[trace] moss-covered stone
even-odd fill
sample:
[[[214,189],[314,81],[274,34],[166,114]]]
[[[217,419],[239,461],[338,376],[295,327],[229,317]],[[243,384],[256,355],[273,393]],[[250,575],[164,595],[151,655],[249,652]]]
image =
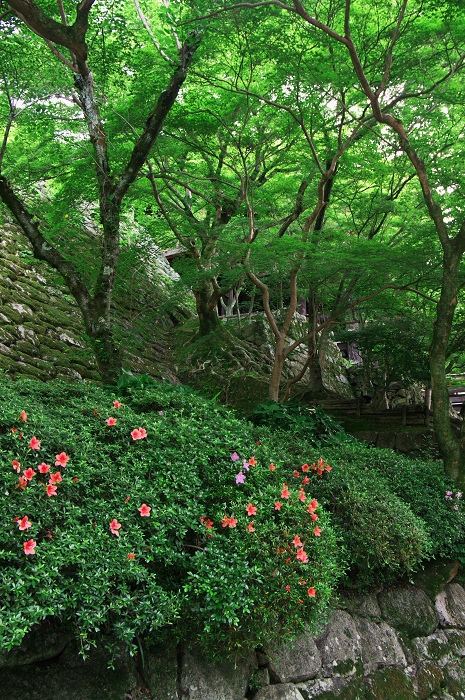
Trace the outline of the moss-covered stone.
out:
[[[439,666],[433,662],[426,661],[420,665],[414,681],[415,688],[420,700],[425,700],[434,692],[439,692],[444,681],[444,676]]]
[[[365,693],[366,700],[419,700],[419,696],[415,692],[414,687],[412,683],[402,670],[392,667],[384,669],[373,674],[366,680]]]

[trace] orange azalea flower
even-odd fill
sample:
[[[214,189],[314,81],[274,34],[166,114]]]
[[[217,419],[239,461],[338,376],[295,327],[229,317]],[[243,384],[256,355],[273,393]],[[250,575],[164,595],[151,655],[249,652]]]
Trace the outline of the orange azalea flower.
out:
[[[18,419],[22,419],[25,423],[27,420],[27,415],[23,409]]]
[[[278,501],[276,502],[275,503],[275,510],[280,510],[282,506],[282,503]]]
[[[249,463],[251,466],[255,466],[256,465],[256,461],[253,456],[249,459]]]
[[[30,449],[39,450],[40,448],[41,441],[36,439],[36,438],[37,437],[33,436],[28,446]]]
[[[303,543],[300,540],[299,536],[296,535],[293,541],[294,546],[297,547],[303,547]]]
[[[26,515],[18,522],[19,530],[25,530],[31,527],[32,525],[30,521],[28,520],[28,516]]]
[[[316,594],[315,588],[311,587],[308,590],[308,596],[310,597],[314,597]]]
[[[28,468],[27,470],[23,470],[23,474],[25,479],[28,481],[32,480],[32,479],[35,474],[34,470],[31,469],[33,468]]]
[[[140,507],[138,509],[139,511],[141,516],[149,517],[150,515],[151,507],[148,507],[145,503]]]
[[[289,499],[290,495],[290,493],[288,489],[286,484],[284,484],[282,489],[281,496],[282,498]]]
[[[246,508],[246,511],[249,516],[256,514],[257,510],[256,506],[255,508],[250,502]]]
[[[55,466],[67,467],[66,466],[67,462],[70,458],[66,455],[67,454],[63,452],[58,455],[55,456],[56,461],[55,462]]]
[[[321,534],[321,530],[317,525],[314,530],[314,535],[316,536],[320,536]]]
[[[110,522],[110,529],[112,533],[119,537],[119,532],[117,531],[121,528],[121,524],[119,524],[115,518]]]
[[[308,559],[308,557],[306,553],[304,552],[303,547],[299,549],[296,556],[297,556],[297,560],[298,559],[304,563],[307,563]]]
[[[24,552],[26,555],[35,554],[34,548],[35,548],[37,543],[32,539],[31,538],[28,542],[24,543]]]
[[[118,420],[112,417],[110,417],[104,421],[109,425],[107,426],[112,426],[116,424],[117,421]]]

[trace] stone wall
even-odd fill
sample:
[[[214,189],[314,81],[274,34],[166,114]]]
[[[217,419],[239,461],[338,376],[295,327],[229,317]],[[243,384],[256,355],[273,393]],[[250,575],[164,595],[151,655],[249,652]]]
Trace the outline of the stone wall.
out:
[[[79,656],[71,635],[48,623],[38,626],[19,647],[0,655],[0,700],[180,700],[364,700],[457,700],[465,697],[465,589],[452,581],[432,600],[422,588],[411,585],[398,586],[372,594],[340,599],[339,604],[318,634],[303,634],[290,645],[279,648],[261,648],[221,662],[214,662],[192,647],[151,648],[132,658],[122,653],[114,659],[114,670],[108,670],[106,657],[102,650],[93,649],[85,661]]]
[[[0,370],[13,377],[21,375],[43,380],[55,378],[81,379],[98,381],[99,377],[76,302],[58,276],[44,263],[34,260],[28,243],[19,228],[10,222],[2,225],[0,247]],[[112,312],[115,336],[120,345],[124,367],[135,372],[147,372],[154,377],[177,381],[164,364],[163,343],[164,332],[175,323],[193,315],[192,306],[186,294],[170,305],[168,313],[164,306],[169,298],[176,277],[161,253],[153,250],[146,244],[139,257],[139,265],[133,263],[138,257],[134,245],[122,251],[120,266],[121,272],[116,284]]]

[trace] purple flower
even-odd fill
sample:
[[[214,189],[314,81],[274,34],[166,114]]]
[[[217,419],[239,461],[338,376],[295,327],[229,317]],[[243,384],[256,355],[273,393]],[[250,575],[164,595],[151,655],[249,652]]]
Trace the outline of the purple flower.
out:
[[[233,452],[233,454],[231,456],[231,460],[233,461],[237,461],[239,459],[239,455],[235,452]]]
[[[236,476],[236,484],[243,483],[244,483],[245,479],[245,477],[241,470]]]
[[[244,469],[248,471],[250,470],[249,463],[247,460],[243,460],[243,469]]]
[[[452,500],[452,491],[446,491],[445,499],[446,498],[448,500]]]
[[[457,499],[461,498],[462,494],[461,492],[457,492],[456,494],[456,498],[459,498]]]
[[[159,411],[159,415],[163,415],[163,411]]]

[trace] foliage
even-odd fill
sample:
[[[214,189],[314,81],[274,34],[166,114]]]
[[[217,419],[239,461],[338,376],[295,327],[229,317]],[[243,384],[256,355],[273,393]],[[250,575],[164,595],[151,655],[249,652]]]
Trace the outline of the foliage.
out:
[[[98,637],[110,644],[124,642],[135,651],[135,636],[160,639],[165,634],[200,639],[222,652],[242,642],[258,643],[280,632],[285,636],[315,620],[325,608],[340,571],[341,563],[334,531],[323,509],[316,507],[321,535],[315,536],[311,515],[293,488],[280,513],[274,508],[283,488],[283,475],[270,470],[266,452],[259,457],[251,426],[216,405],[182,389],[152,384],[144,389],[130,389],[121,406],[113,406],[114,397],[90,386],[1,381],[4,400],[0,409],[0,443],[3,517],[0,536],[3,577],[0,586],[6,613],[3,617],[2,645],[7,648],[19,643],[33,624],[51,615],[69,623],[79,633],[84,653]],[[250,463],[245,484],[238,482],[234,451]],[[307,556],[297,560],[293,538],[300,536]],[[223,526],[225,518],[237,520],[237,527]],[[246,509],[251,502],[258,510],[251,518]],[[66,466],[59,467],[62,452],[69,458]],[[49,464],[50,470],[41,474],[38,466]]]
[[[325,413],[321,406],[311,408],[298,403],[280,403],[270,400],[266,402],[256,405],[246,418],[255,425],[267,427],[273,430],[279,430],[285,432],[291,432],[304,437],[307,442],[314,445],[331,444],[338,444],[344,441],[350,441],[354,439],[344,432],[339,424],[332,417]],[[289,439],[289,436],[283,436],[284,439]]]

